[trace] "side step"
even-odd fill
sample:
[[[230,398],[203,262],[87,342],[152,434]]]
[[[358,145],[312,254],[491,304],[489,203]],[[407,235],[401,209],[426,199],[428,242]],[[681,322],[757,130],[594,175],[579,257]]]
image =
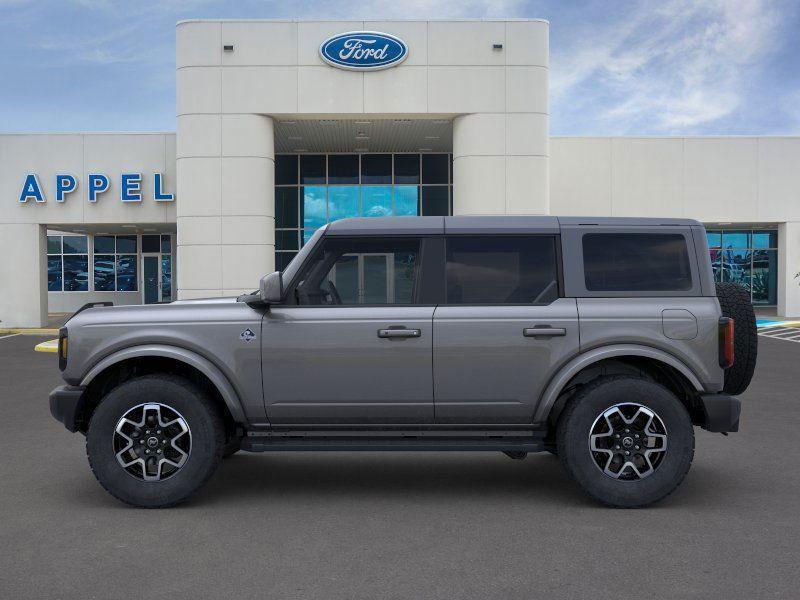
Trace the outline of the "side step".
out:
[[[424,436],[418,437],[355,437],[351,438],[337,437],[293,437],[289,436],[271,437],[260,436],[256,437],[247,436],[242,441],[240,449],[253,452],[278,451],[485,451],[518,452],[526,453],[543,451],[549,448],[542,438],[532,436],[518,437],[442,438]]]

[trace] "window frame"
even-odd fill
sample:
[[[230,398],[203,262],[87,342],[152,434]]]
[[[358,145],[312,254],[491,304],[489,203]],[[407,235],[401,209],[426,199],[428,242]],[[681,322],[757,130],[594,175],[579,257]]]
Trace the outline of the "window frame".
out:
[[[92,291],[99,294],[124,293],[141,293],[140,279],[141,273],[140,264],[142,253],[142,247],[141,236],[138,234],[97,234],[92,236],[91,270],[92,278]],[[108,256],[113,257],[114,272],[113,276],[114,282],[114,290],[100,290],[96,289],[95,276],[95,262],[97,256]],[[132,290],[119,290],[119,272],[118,265],[121,257],[133,257],[133,261],[136,271],[135,277],[136,289]],[[114,252],[95,252],[96,237],[111,237],[114,241]],[[118,251],[117,240],[118,237],[135,237],[136,244],[135,253]],[[152,234],[161,236],[171,234]],[[158,242],[161,244],[161,237]],[[152,255],[157,253],[148,253]]]
[[[692,227],[679,225],[626,226],[562,225],[561,229],[564,266],[565,272],[565,297],[590,298],[693,297],[702,296],[701,274],[698,270],[698,256]],[[686,290],[665,290],[661,291],[645,290],[599,291],[586,289],[585,268],[583,257],[583,236],[587,234],[680,234],[684,239],[688,256],[692,286]]]
[[[563,265],[560,234],[552,233],[529,233],[511,232],[502,234],[494,233],[489,234],[471,233],[456,233],[440,236],[443,240],[441,272],[442,282],[439,305],[452,307],[483,306],[547,306],[564,297]],[[450,239],[457,238],[550,238],[554,246],[555,271],[557,285],[556,296],[550,301],[514,303],[503,302],[491,303],[448,303],[447,298],[447,244]]]
[[[89,258],[93,255],[90,251],[88,234],[64,233],[46,233],[46,260],[48,264],[47,293],[88,293],[93,291],[93,262]],[[85,257],[87,266],[86,272],[87,276],[87,290],[71,290],[65,289],[66,278],[65,277],[65,257]],[[60,259],[60,289],[55,290],[51,290],[49,286],[49,261],[57,257]],[[86,252],[64,252],[64,237],[77,237],[86,239]],[[59,238],[60,253],[55,253],[49,252],[49,238]]]

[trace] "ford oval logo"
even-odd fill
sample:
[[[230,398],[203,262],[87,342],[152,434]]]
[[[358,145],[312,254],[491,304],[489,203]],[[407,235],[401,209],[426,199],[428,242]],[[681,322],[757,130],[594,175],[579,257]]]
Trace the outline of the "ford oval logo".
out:
[[[320,47],[320,54],[323,60],[334,67],[353,70],[376,70],[383,69],[398,65],[407,57],[408,47],[402,40],[390,34],[369,31],[346,32],[332,37],[323,42]]]

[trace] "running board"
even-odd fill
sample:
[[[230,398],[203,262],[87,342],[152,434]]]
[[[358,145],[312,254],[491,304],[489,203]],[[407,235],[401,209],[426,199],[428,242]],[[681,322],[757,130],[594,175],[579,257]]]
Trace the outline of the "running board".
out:
[[[351,438],[339,437],[299,437],[287,436],[273,437],[261,436],[255,437],[247,436],[242,441],[240,449],[253,452],[280,451],[470,451],[537,452],[547,450],[549,446],[542,438],[530,436],[520,437],[440,438],[430,436],[412,437],[355,437]]]

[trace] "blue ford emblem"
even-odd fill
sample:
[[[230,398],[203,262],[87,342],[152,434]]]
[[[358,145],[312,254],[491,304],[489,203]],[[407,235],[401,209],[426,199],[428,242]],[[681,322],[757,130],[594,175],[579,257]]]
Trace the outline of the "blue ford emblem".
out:
[[[320,47],[320,54],[323,60],[334,67],[353,70],[378,70],[394,66],[400,63],[407,57],[408,47],[402,40],[390,34],[368,31],[359,31],[340,34],[330,38],[323,42]]]

